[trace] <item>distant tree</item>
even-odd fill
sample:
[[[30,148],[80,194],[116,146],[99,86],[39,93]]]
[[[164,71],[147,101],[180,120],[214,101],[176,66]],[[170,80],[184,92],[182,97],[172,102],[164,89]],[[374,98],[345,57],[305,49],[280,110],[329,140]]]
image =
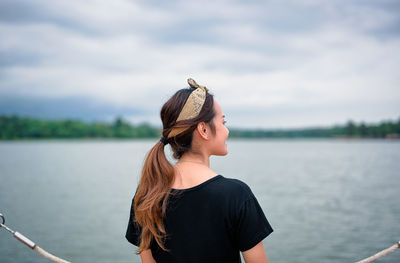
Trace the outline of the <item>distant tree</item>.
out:
[[[128,123],[124,122],[122,118],[119,115],[115,120],[113,125],[114,137],[120,138],[124,138],[131,137],[132,135],[132,128]]]
[[[359,127],[359,132],[361,137],[367,137],[368,135],[368,128],[364,122],[362,122]]]
[[[346,125],[345,127],[345,131],[347,136],[355,136],[356,134],[356,126],[352,120],[349,120]]]

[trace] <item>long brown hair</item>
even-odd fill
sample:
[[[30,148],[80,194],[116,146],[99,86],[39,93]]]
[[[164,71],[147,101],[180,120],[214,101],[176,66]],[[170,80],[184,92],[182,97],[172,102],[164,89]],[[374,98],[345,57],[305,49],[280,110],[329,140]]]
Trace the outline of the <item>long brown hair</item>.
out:
[[[168,251],[164,244],[165,239],[167,234],[163,222],[166,212],[168,198],[171,193],[171,187],[174,176],[174,171],[173,167],[166,157],[164,151],[164,142],[158,141],[149,152],[146,157],[141,176],[136,193],[134,201],[134,206],[135,220],[142,227],[141,242],[137,252],[138,254],[149,248],[152,240],[155,240],[163,250]],[[204,104],[198,116],[192,119],[184,120],[176,122],[176,120],[190,94],[195,88],[186,88],[178,91],[163,105],[160,114],[163,125],[162,136],[171,146],[174,158],[179,159],[186,152],[191,149],[193,133],[196,128],[198,123],[203,122],[208,123],[213,134],[215,132],[215,127],[212,121],[215,115],[213,106],[214,102],[213,95],[207,93]],[[168,135],[173,127],[190,127],[183,132],[168,139]]]

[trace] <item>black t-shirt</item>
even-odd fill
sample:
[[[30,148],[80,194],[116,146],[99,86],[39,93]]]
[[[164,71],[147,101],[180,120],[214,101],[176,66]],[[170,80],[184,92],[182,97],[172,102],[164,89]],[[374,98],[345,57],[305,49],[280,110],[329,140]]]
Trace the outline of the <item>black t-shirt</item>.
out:
[[[218,175],[194,187],[180,190],[172,189],[172,194],[168,199],[166,215],[164,223],[167,234],[165,245],[170,252],[163,251],[154,240],[150,243],[152,254],[157,263],[172,262],[176,263],[213,262],[241,262],[239,251],[245,251],[255,246],[273,231],[258,202],[248,185],[237,179],[226,178],[221,175]],[[141,226],[135,220],[133,205],[133,200],[126,235],[127,240],[138,247],[140,243]]]

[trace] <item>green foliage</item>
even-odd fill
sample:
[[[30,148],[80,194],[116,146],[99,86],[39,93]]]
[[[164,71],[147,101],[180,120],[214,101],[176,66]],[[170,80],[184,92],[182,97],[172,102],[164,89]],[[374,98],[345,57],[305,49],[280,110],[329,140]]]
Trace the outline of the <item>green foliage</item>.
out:
[[[144,138],[157,137],[160,133],[159,129],[152,127],[147,124],[142,124],[137,126],[133,126],[123,120],[119,117],[117,117],[113,124],[109,124],[96,122],[92,123],[88,123],[77,120],[69,120],[57,121],[41,120],[26,118],[21,118],[17,116],[0,116],[0,139],[44,138]]]
[[[133,126],[118,116],[112,124],[101,123],[99,122],[88,123],[73,119],[52,121],[18,117],[19,116],[0,116],[0,140],[7,140],[29,138],[29,139],[42,138],[157,138],[161,134],[160,129],[154,127],[147,124],[142,124]],[[357,124],[350,120],[343,126],[338,125],[327,128],[313,128],[282,130],[270,130],[256,129],[252,130],[238,129],[230,129],[230,138],[322,138],[343,137],[376,138],[399,138],[400,134],[400,118],[396,121],[384,121],[378,124],[367,124],[363,123]]]
[[[332,138],[336,137],[357,138],[400,138],[400,117],[397,122],[385,121],[377,125],[372,124],[368,125],[363,122],[358,125],[350,120],[343,126],[338,125],[327,128],[312,128],[280,130],[254,130],[230,129],[230,137],[233,138],[302,138]]]

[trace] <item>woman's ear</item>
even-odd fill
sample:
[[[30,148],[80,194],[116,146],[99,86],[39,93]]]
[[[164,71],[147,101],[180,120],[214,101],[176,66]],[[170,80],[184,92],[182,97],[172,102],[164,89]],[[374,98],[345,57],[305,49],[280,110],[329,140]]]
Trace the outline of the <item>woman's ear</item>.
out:
[[[209,135],[210,129],[208,125],[204,122],[199,122],[196,128],[196,129],[202,139],[207,140],[209,139]]]

